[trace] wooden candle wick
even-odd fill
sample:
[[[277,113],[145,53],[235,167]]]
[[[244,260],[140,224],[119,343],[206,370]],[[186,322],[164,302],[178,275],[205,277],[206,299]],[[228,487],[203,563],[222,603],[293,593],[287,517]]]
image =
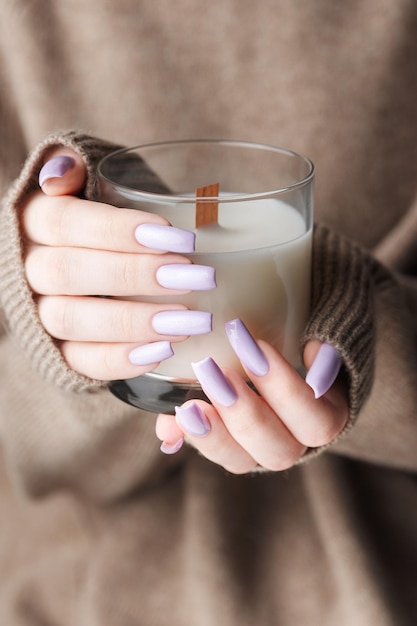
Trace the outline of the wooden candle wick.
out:
[[[196,212],[195,227],[198,228],[213,223],[217,223],[218,219],[218,207],[219,183],[216,183],[196,188]],[[217,198],[212,201],[199,201],[198,198],[209,198],[207,197]]]

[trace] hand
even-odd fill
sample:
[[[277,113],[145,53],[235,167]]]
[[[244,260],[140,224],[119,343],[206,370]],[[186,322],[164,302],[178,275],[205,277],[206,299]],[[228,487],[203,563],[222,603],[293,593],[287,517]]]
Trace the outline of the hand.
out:
[[[188,335],[211,332],[211,313],[201,311],[189,311],[183,304],[175,304],[175,296],[197,289],[215,288],[214,270],[210,267],[194,265],[182,254],[194,250],[194,233],[175,228],[158,215],[131,209],[122,209],[76,197],[85,185],[86,169],[80,156],[71,150],[59,148],[49,154],[39,176],[41,189],[28,198],[22,210],[22,230],[26,242],[25,269],[28,282],[37,300],[39,316],[46,331],[58,340],[64,358],[75,371],[90,377],[105,380],[134,377],[154,369],[160,361],[173,355],[172,343],[184,341]],[[134,297],[168,296],[173,298],[173,304],[164,304],[134,301]]]
[[[238,373],[230,369],[220,369],[212,359],[206,359],[193,365],[197,377],[212,405],[196,399],[176,409],[176,416],[158,415],[156,427],[157,436],[163,441],[161,448],[166,453],[174,453],[180,448],[185,437],[207,458],[233,473],[239,474],[253,471],[257,465],[273,471],[285,470],[295,464],[308,448],[329,444],[340,432],[348,420],[348,403],[346,389],[338,382],[334,383],[341,364],[340,356],[331,346],[315,341],[308,342],[304,352],[305,365],[309,370],[307,380],[303,379],[285,359],[270,345],[263,341],[255,342],[240,320],[234,320],[227,325],[229,339],[238,355],[249,379],[255,386],[259,394],[252,390]]]

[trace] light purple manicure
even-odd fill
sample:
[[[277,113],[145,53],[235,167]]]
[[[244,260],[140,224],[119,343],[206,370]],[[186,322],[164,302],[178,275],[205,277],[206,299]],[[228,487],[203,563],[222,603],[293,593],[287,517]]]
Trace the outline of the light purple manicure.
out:
[[[225,324],[226,333],[232,347],[241,361],[251,372],[257,376],[264,376],[269,370],[269,365],[265,356],[243,322],[239,319],[234,319]]]
[[[176,407],[175,410],[176,416],[180,426],[190,435],[198,437],[204,437],[210,432],[211,428],[210,423],[204,413],[196,403],[193,402],[183,407]]]
[[[65,155],[61,155],[52,158],[44,164],[39,174],[39,186],[42,187],[46,181],[52,178],[59,178],[65,175],[64,174],[75,166],[75,160],[73,157]]]
[[[334,347],[327,343],[323,343],[318,352],[311,367],[308,372],[305,380],[309,386],[313,389],[316,399],[320,398],[329,390],[336,379],[342,364],[342,359],[340,354]]]
[[[170,342],[166,341],[159,341],[153,343],[145,344],[137,347],[129,353],[129,361],[135,365],[146,365],[159,362],[167,359],[174,355]]]
[[[135,231],[135,239],[141,244],[152,249],[182,253],[189,253],[194,251],[195,247],[195,238],[196,236],[194,232],[162,224],[142,224],[137,227]]]
[[[182,436],[178,441],[172,444],[171,444],[167,442],[162,442],[160,449],[164,454],[174,454],[179,451],[182,447],[184,443],[184,439]]]
[[[215,402],[225,407],[230,407],[237,401],[237,395],[234,389],[224,375],[220,368],[212,358],[209,357],[198,362],[192,364],[193,370],[203,389],[208,396]]]
[[[152,320],[152,325],[155,331],[160,334],[179,336],[185,335],[186,336],[206,334],[212,332],[212,314],[208,312],[196,310],[171,310],[159,312],[155,314]]]
[[[216,286],[215,269],[209,266],[192,264],[171,264],[158,267],[156,274],[156,278],[159,284],[166,288],[182,290],[213,290]]]

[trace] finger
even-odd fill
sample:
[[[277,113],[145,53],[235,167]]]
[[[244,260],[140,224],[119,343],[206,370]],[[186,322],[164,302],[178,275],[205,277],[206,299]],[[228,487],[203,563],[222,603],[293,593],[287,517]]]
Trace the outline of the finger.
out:
[[[262,341],[256,342],[240,320],[234,320],[226,325],[227,333],[232,346],[240,357],[246,372],[258,391],[272,409],[280,418],[296,439],[308,447],[315,447],[327,444],[341,431],[347,420],[348,414],[346,396],[340,388],[336,388],[317,400],[312,389],[281,354],[267,343]],[[313,344],[307,351],[310,360],[317,349],[317,344]],[[259,363],[263,363],[262,372]]]
[[[342,363],[342,359],[340,354],[334,347],[327,343],[321,343],[318,341],[311,341],[307,343],[304,353],[304,360],[308,369],[306,380],[307,384],[313,389],[316,398],[319,398],[326,394],[332,386],[338,376]]]
[[[186,294],[193,290],[201,290],[214,289],[216,285],[214,268],[191,263],[189,259],[176,255],[129,254],[79,248],[60,248],[45,246],[31,246],[26,250],[25,267],[28,282],[35,293],[46,295],[91,295],[124,296],[149,296]]]
[[[121,209],[107,204],[89,201],[70,196],[51,197],[47,198],[40,192],[30,197],[25,206],[22,217],[22,223],[26,238],[34,243],[52,246],[64,246],[137,253],[152,251],[156,252],[167,251],[185,253],[194,252],[195,233],[170,226],[168,221],[156,214],[130,209]]]
[[[176,453],[183,447],[184,441],[184,437],[182,432],[176,424],[174,415],[161,414],[157,416],[156,425],[156,435],[162,441],[160,448],[163,453],[171,455]]]
[[[305,451],[305,446],[294,437],[264,399],[254,392],[237,372],[230,370],[222,370],[210,357],[192,365],[194,372],[204,391],[217,410],[231,436],[256,460],[258,464],[273,471],[280,471],[291,467]]]
[[[166,340],[143,344],[94,343],[65,341],[61,345],[61,351],[66,361],[73,370],[87,377],[106,381],[130,378],[141,375],[154,369],[158,366],[160,362],[173,357],[173,350],[170,342]]]
[[[86,176],[86,167],[80,155],[71,149],[62,146],[52,149],[47,153],[44,164],[39,175],[39,184],[42,189],[43,193],[49,196],[57,196],[71,194],[75,194],[81,191],[85,184]]]
[[[316,399],[313,390],[283,357],[270,346],[263,342],[258,342],[270,364],[270,370],[266,376],[259,378],[249,375],[258,390],[296,438],[308,447],[317,447],[328,444],[340,433],[348,419],[348,411],[346,398],[344,393],[340,387],[334,388],[321,398]],[[279,385],[279,393],[277,393],[277,385]]]
[[[254,470],[257,463],[251,456],[231,435],[214,407],[204,402],[196,400],[184,404],[176,409],[176,416],[159,415],[156,424],[156,434],[163,442],[162,450],[170,453],[173,446],[184,436],[204,457],[234,474],[243,474]]]
[[[138,302],[89,297],[43,296],[38,299],[38,312],[41,322],[48,333],[55,338],[62,340],[85,342],[147,343],[164,339],[171,341],[181,341],[191,335],[205,334],[211,332],[211,314],[207,312],[190,310],[179,304],[144,303]]]

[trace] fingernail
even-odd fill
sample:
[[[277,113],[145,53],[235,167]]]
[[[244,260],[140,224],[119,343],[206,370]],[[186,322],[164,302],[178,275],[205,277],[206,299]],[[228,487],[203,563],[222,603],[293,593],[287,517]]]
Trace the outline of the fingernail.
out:
[[[305,380],[309,386],[313,389],[316,399],[324,395],[330,388],[336,379],[341,367],[342,361],[341,355],[334,347],[327,343],[323,343],[316,356],[311,367],[308,372]]]
[[[61,155],[52,158],[44,164],[39,174],[39,186],[42,187],[46,181],[52,178],[59,178],[65,175],[64,174],[75,166],[75,160],[73,157],[65,155]]]
[[[167,359],[174,355],[170,342],[166,341],[161,341],[142,345],[137,347],[130,352],[128,357],[130,362],[135,365],[146,365],[159,362]]]
[[[209,266],[189,264],[172,264],[159,267],[156,273],[156,279],[161,286],[172,289],[187,290],[210,290],[216,288],[215,269]]]
[[[192,402],[191,404],[181,407],[176,407],[175,412],[180,426],[190,435],[199,437],[203,437],[209,433],[211,429],[210,423],[204,413],[196,403]]]
[[[152,325],[156,333],[179,336],[186,335],[188,336],[206,334],[212,332],[212,314],[208,312],[195,310],[173,310],[158,312],[152,319]]]
[[[171,444],[167,442],[162,442],[160,449],[164,454],[174,454],[179,451],[182,447],[184,442],[184,438],[182,436],[178,441],[172,444]]]
[[[192,364],[193,370],[203,389],[210,398],[215,402],[223,406],[228,407],[234,404],[237,399],[237,394],[219,367],[211,357],[209,357],[198,362]]]
[[[257,376],[264,376],[269,370],[269,365],[265,356],[243,322],[239,319],[235,319],[225,323],[226,334],[233,349],[241,361],[251,372]]]
[[[194,232],[161,224],[140,224],[135,231],[135,239],[141,244],[152,249],[184,253],[193,252],[195,247],[195,234]]]

